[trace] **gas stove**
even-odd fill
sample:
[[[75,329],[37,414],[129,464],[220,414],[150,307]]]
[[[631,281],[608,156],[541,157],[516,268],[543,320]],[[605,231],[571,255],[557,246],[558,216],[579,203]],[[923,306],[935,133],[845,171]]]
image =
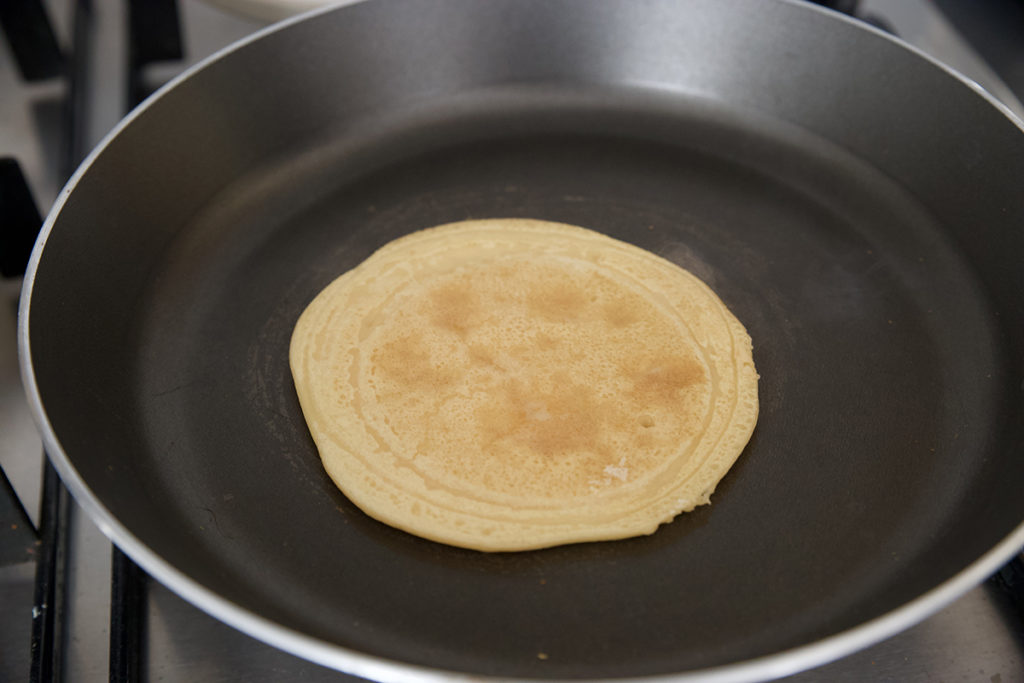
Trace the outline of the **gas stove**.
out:
[[[6,510],[0,585],[0,680],[54,680],[325,681],[356,680],[267,646],[211,618],[148,577],[119,553],[60,487],[52,470],[44,472],[42,449],[20,387],[16,343],[16,312],[20,283],[15,274],[0,281],[0,463],[26,516],[15,506]],[[29,50],[36,73],[20,73],[17,60],[0,58],[0,155],[17,161],[38,207],[50,207],[69,172],[134,103],[190,65],[263,27],[265,20],[310,2],[261,0],[126,2],[119,0],[24,1],[42,8],[53,26],[53,40],[22,25],[8,40],[10,51]],[[1010,566],[922,623],[890,639],[841,660],[785,679],[794,683],[818,681],[896,681],[981,680],[995,683],[1024,680],[1024,615],[1019,568]],[[826,3],[886,29],[974,80],[1024,120],[1024,4],[1016,0],[983,3],[916,0],[868,0]],[[1004,12],[1019,30],[1015,47],[983,38],[987,18],[979,15],[979,7]],[[5,30],[12,31],[11,2],[2,8]],[[0,207],[8,211],[12,201],[6,184]],[[229,13],[223,6],[249,12],[249,16]],[[61,534],[66,543],[53,543],[53,533]],[[4,161],[5,174],[15,163]]]

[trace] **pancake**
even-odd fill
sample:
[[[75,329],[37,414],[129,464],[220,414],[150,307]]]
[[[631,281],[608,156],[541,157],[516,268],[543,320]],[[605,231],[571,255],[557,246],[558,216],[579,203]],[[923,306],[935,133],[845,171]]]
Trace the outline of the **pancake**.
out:
[[[757,378],[749,335],[718,297],[694,275],[652,253],[583,228],[538,220],[494,219],[454,223],[416,232],[389,243],[327,286],[302,313],[291,338],[290,363],[300,405],[327,473],[352,503],[382,522],[434,541],[485,551],[513,551],[650,534],[680,513],[709,502],[712,492],[746,446],[758,416]]]

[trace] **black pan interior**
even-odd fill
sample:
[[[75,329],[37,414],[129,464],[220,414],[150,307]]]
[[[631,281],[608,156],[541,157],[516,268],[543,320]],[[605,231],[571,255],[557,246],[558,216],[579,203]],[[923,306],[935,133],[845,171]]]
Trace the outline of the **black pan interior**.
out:
[[[1024,517],[1014,484],[1022,473],[1017,334],[1010,326],[1012,278],[962,247],[966,236],[899,183],[844,150],[798,128],[695,96],[656,94],[642,88],[520,86],[416,106],[366,131],[323,130],[299,148],[285,146],[206,198],[132,260],[131,245],[148,226],[120,227],[122,236],[92,266],[108,276],[75,283],[59,272],[63,260],[80,261],[85,238],[54,239],[44,253],[33,295],[32,352],[41,393],[61,444],[96,495],[137,537],[187,575],[245,609],[331,643],[404,662],[488,674],[581,677],[675,672],[753,658],[811,642],[884,614],[950,577],[1004,536]],[[512,554],[482,554],[421,540],[368,519],[341,495],[323,472],[298,407],[286,360],[291,328],[303,308],[322,287],[392,238],[442,222],[485,217],[530,217],[582,225],[647,248],[693,271],[713,288],[751,331],[760,378],[760,420],[750,444],[707,506],[679,518],[649,537]],[[190,180],[152,181],[152,201],[181,206]],[[72,198],[65,212],[102,225],[98,204]],[[118,178],[97,172],[92,185],[111,191]],[[110,284],[142,279],[142,289]],[[83,310],[80,300],[105,302]]]

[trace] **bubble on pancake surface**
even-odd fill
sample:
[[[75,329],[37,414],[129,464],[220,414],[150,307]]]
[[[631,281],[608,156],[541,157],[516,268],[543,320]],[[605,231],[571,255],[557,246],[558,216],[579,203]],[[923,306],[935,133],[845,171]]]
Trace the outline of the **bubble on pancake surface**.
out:
[[[300,402],[329,475],[355,503],[376,518],[430,539],[483,550],[514,550],[648,533],[680,512],[703,502],[745,445],[756,419],[756,380],[747,333],[709,289],[685,271],[645,251],[580,228],[538,221],[496,220],[459,223],[419,232],[390,244],[327,287],[301,317],[293,337],[291,360]]]

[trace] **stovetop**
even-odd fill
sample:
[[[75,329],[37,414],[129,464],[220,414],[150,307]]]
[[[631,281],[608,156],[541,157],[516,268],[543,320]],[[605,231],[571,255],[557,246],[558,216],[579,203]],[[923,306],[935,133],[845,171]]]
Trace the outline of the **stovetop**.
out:
[[[875,646],[828,665],[785,679],[793,683],[821,681],[1024,681],[1024,609],[1004,590],[998,577],[982,584],[922,623]],[[142,637],[138,657],[139,679],[153,681],[335,681],[352,679],[267,646],[209,617],[156,582],[144,578],[141,623],[128,628]],[[1024,91],[1024,3],[1014,0],[987,3],[916,0],[867,0],[860,2],[857,15],[879,19],[907,41],[972,78],[1024,119],[1024,108],[1014,93]],[[70,543],[67,552],[66,596],[59,649],[61,668],[55,677],[84,682],[115,680],[110,667],[112,545],[73,503],[68,512]],[[125,3],[121,0],[78,0],[78,22],[73,22],[75,0],[51,0],[45,4],[61,44],[69,45],[82,30],[89,36],[87,57],[75,65],[88,88],[78,94],[81,106],[79,156],[100,141],[122,115],[129,99]],[[60,147],[64,83],[59,78],[31,84],[21,80],[10,58],[0,60],[0,156],[13,156],[20,164],[40,208],[51,206],[76,151]],[[20,387],[16,350],[16,311],[20,282],[10,278],[0,281],[0,462],[35,525],[39,525],[41,446]],[[224,46],[261,28],[263,23],[227,13],[199,0],[178,0],[184,58],[146,64],[135,76],[135,88],[158,84]],[[27,561],[0,568],[0,681],[30,679],[36,562]],[[1017,52],[977,48],[964,37],[983,35],[984,22],[965,8],[971,5],[1008,6],[1010,18],[1020,21]],[[1009,85],[978,53],[994,54]],[[120,666],[120,645],[116,645],[113,665]]]

